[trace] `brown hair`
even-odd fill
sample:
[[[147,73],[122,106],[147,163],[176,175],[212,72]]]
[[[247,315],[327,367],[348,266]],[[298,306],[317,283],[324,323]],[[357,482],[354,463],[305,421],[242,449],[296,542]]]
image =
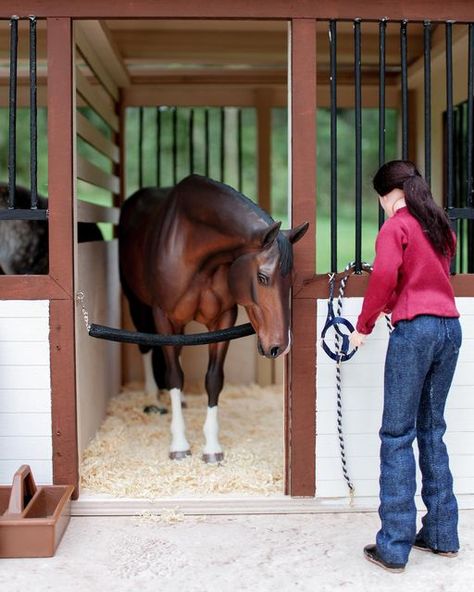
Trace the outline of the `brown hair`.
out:
[[[414,163],[404,160],[393,160],[382,165],[373,178],[373,187],[381,197],[396,188],[404,191],[407,208],[411,215],[417,219],[432,245],[437,252],[448,257],[454,256],[455,250],[455,242],[446,213],[434,200],[429,186],[417,169]]]

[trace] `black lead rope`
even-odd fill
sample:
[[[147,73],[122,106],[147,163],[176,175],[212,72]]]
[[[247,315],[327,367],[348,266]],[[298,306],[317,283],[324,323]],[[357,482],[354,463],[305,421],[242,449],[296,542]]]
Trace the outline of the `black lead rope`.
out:
[[[200,345],[232,340],[254,334],[255,331],[250,323],[247,323],[226,329],[215,331],[185,335],[181,334],[171,335],[156,334],[128,331],[95,324],[88,325],[89,336],[97,338],[117,342],[138,344],[152,347],[159,346],[177,346]]]

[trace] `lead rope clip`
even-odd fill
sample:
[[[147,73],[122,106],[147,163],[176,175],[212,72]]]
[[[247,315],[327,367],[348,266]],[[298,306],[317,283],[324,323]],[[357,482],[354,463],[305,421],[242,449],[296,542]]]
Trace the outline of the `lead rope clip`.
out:
[[[85,295],[83,291],[78,291],[76,295],[76,299],[77,303],[81,308],[81,311],[87,331],[89,332],[91,327],[89,320],[89,314],[87,309],[85,305]]]

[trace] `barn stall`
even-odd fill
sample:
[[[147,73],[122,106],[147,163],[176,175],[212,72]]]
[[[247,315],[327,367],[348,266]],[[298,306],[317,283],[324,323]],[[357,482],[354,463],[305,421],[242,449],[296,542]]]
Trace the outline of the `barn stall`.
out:
[[[428,37],[423,2],[401,12],[396,4],[386,11],[390,19],[385,32],[379,23],[381,6],[368,4],[358,15],[343,2],[315,7],[299,6],[296,14],[277,2],[265,2],[258,14],[245,5],[220,6],[217,15],[214,6],[200,2],[196,13],[176,14],[176,7],[143,5],[143,13],[132,17],[243,18],[255,19],[240,25],[245,32],[242,52],[251,44],[251,31],[280,55],[283,65],[278,75],[252,72],[245,84],[245,73],[212,73],[205,88],[197,73],[168,75],[145,68],[138,58],[127,62],[126,42],[131,53],[140,21],[127,21],[127,10],[99,4],[82,6],[79,14],[29,12],[50,18],[47,22],[50,231],[50,274],[44,278],[1,277],[6,298],[43,301],[42,323],[50,329],[50,364],[44,364],[51,380],[52,421],[51,434],[47,431],[49,412],[43,411],[45,431],[39,436],[52,443],[51,459],[42,459],[55,482],[78,483],[78,456],[101,424],[109,395],[119,391],[122,375],[129,379],[137,364],[120,363],[120,347],[91,341],[84,329],[81,307],[75,305],[76,291],[84,291],[88,314],[93,321],[118,326],[121,321],[114,239],[102,245],[77,245],[71,232],[75,218],[116,224],[119,201],[127,195],[125,170],[126,150],[125,109],[130,106],[246,106],[257,103],[256,96],[265,97],[266,106],[260,108],[259,159],[268,162],[269,107],[286,105],[286,27],[290,20],[290,174],[292,225],[307,219],[316,221],[315,193],[316,171],[316,107],[355,108],[356,122],[363,108],[397,109],[399,116],[400,155],[408,155],[425,164],[432,162],[433,193],[447,196],[447,205],[467,211],[454,213],[467,216],[472,203],[454,179],[454,154],[467,159],[472,140],[467,137],[464,154],[458,128],[454,129],[452,116],[468,98],[468,24],[452,26],[433,21]],[[339,465],[336,426],[334,368],[315,345],[324,320],[328,286],[327,275],[317,268],[314,235],[296,248],[297,283],[293,292],[293,345],[285,375],[285,492],[293,497],[348,498]],[[377,424],[380,413],[382,355],[386,338],[382,326],[374,338],[375,357],[368,348],[344,367],[344,427],[347,457],[356,489],[356,503],[373,503],[377,490]],[[472,412],[465,392],[469,390],[472,301],[472,270],[464,259],[453,281],[463,314],[465,344],[451,402],[455,476],[459,494],[469,503],[473,479],[469,472],[470,432],[463,420]],[[74,200],[76,178],[105,187],[112,197],[106,207]],[[361,161],[355,163],[354,252],[357,268],[362,256]],[[74,128],[79,136],[96,147],[98,140],[111,164],[107,173],[79,153],[75,158]],[[105,149],[95,127],[75,110],[83,101],[100,113],[112,130]],[[346,292],[348,315],[355,318],[367,280],[363,273],[350,278]],[[2,412],[7,438],[39,437],[20,425],[28,411]],[[438,79],[454,93],[447,105],[440,93],[431,92],[430,130],[426,125],[425,81],[431,73],[433,90]],[[341,271],[347,261],[337,260],[337,209],[332,208],[332,242],[322,247],[331,252],[331,272]],[[149,34],[168,42],[183,29],[169,21],[146,21],[145,29],[168,28],[174,33]],[[468,259],[472,249],[470,221],[458,223]],[[204,37],[209,37],[209,27],[230,36],[223,19],[204,24]],[[268,196],[268,174],[260,173],[258,195]],[[456,52],[454,76],[445,76],[450,51]],[[190,52],[196,51],[200,21],[184,21],[196,26]],[[287,510],[319,507],[292,501]],[[428,42],[431,51],[430,68],[423,68]],[[332,183],[331,206],[337,203],[337,183]],[[357,66],[358,43],[362,39],[361,70]],[[337,165],[335,142],[331,143],[332,167]],[[5,459],[7,470],[19,459]],[[387,53],[382,57],[379,50],[386,40]],[[444,16],[438,10],[437,19],[453,18],[453,13]],[[358,400],[354,393],[374,393]],[[338,63],[335,71],[330,86],[329,71]],[[270,369],[270,376],[281,376],[281,371]],[[271,508],[273,502],[265,500],[261,508]],[[332,27],[332,44],[328,43],[328,28]],[[350,22],[329,21],[342,16]],[[357,126],[356,143],[363,138]],[[78,511],[88,511],[86,501]],[[355,153],[361,155],[360,144],[355,146]],[[96,359],[108,361],[98,366]]]

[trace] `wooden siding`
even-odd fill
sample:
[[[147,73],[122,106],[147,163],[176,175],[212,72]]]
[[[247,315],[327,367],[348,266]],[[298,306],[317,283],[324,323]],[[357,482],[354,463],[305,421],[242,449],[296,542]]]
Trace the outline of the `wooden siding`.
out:
[[[45,300],[39,301],[16,300],[4,301],[0,302],[0,484],[10,484],[14,473],[21,464],[30,463],[37,483],[52,483],[52,436],[49,326],[49,302]]]
[[[359,351],[351,361],[343,364],[342,378],[343,416],[344,432],[349,473],[355,485],[357,496],[378,497],[379,457],[379,440],[378,433],[381,423],[383,400],[383,368],[388,339],[388,331],[384,321],[379,321],[364,347]],[[453,472],[456,494],[474,494],[474,399],[472,395],[472,377],[474,373],[474,298],[456,298],[463,330],[463,343],[446,410],[447,431],[445,439],[450,455],[450,464]],[[318,344],[316,435],[316,497],[347,497],[347,487],[341,473],[336,423],[335,363],[327,356]],[[362,302],[362,298],[349,298],[344,301],[343,316],[355,324]],[[327,308],[327,300],[317,300],[317,326],[319,335],[324,324]],[[420,490],[421,477],[418,470],[418,494]]]

